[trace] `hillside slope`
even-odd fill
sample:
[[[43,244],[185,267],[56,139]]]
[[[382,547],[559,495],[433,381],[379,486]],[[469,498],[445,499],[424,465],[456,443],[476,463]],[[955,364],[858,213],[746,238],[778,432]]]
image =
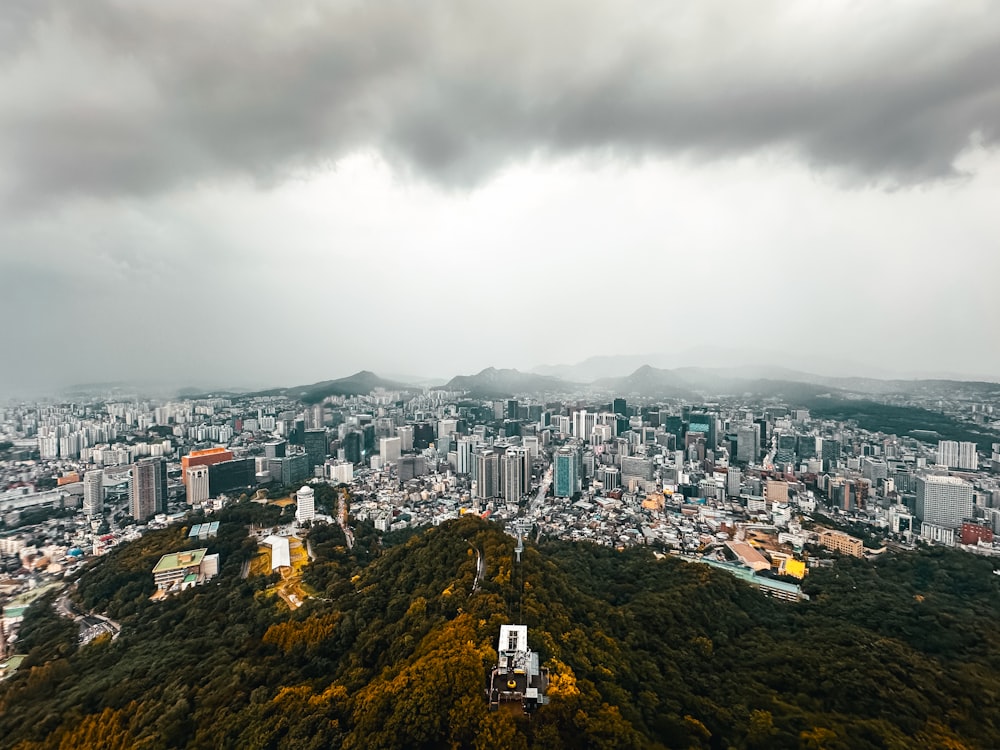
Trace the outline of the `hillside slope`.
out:
[[[796,605],[769,600],[723,572],[634,549],[626,552],[553,541],[526,549],[521,567],[512,564],[513,541],[494,525],[468,517],[421,531],[397,546],[381,549],[370,526],[359,527],[355,551],[348,553],[336,527],[313,530],[316,560],[305,577],[319,597],[293,613],[266,591],[267,579],[239,580],[240,561],[255,548],[239,531],[259,510],[244,503],[227,510],[218,547],[224,558],[218,582],[157,604],[148,601],[149,560],[184,541],[182,529],[162,531],[109,556],[83,577],[79,591],[87,605],[108,607],[125,625],[121,638],[75,649],[44,604],[30,610],[24,629],[34,648],[27,667],[0,688],[0,731],[5,747],[382,748],[490,747],[593,748],[650,747],[760,748],[991,747],[1000,746],[1000,637],[993,626],[1000,614],[999,580],[988,560],[940,549],[870,563],[844,560],[806,580],[813,601]],[[487,712],[484,683],[501,623],[527,623],[530,643],[552,670],[551,702],[528,721],[519,715]],[[475,592],[476,549],[485,555],[487,576]]]

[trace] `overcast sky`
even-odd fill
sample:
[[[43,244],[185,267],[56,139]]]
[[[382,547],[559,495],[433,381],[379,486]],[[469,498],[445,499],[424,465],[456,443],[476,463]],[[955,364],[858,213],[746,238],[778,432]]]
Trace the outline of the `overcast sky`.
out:
[[[839,361],[882,372],[1000,377],[1000,4],[993,2],[731,2],[379,2],[375,3],[167,2],[5,0],[0,30],[0,396],[87,382],[136,379],[197,385],[288,385],[345,375],[362,368],[386,374],[449,376],[481,369],[575,362],[596,354],[756,349],[797,370]]]

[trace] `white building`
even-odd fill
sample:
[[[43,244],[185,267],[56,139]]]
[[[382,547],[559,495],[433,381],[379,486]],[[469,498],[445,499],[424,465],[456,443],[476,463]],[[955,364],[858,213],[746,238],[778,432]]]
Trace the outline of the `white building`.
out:
[[[103,484],[103,470],[93,470],[87,472],[84,476],[84,486],[83,509],[84,514],[89,517],[103,514],[103,508],[104,495]]]
[[[296,510],[296,521],[301,524],[307,521],[311,521],[315,516],[315,505],[314,492],[309,486],[303,486],[296,494],[297,509]]]
[[[291,567],[290,556],[290,545],[289,538],[275,535],[270,535],[262,540],[262,544],[269,546],[271,550],[271,570],[276,570],[280,567]]]
[[[391,463],[395,463],[399,461],[401,455],[402,441],[400,437],[389,437],[380,439],[380,449],[379,451],[383,465],[387,465]]]
[[[335,484],[350,484],[353,480],[353,466],[350,462],[339,460],[326,462],[326,475],[329,480]]]
[[[973,492],[970,484],[957,477],[931,475],[916,478],[916,495],[915,514],[921,522],[953,529],[959,527],[964,519],[973,516]]]
[[[209,466],[194,466],[187,469],[187,501],[189,505],[200,504],[210,498],[209,485]]]

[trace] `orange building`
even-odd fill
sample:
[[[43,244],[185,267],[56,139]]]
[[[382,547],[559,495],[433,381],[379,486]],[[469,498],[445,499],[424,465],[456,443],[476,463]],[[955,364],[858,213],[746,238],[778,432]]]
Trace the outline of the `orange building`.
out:
[[[182,457],[181,462],[181,473],[182,479],[186,488],[187,482],[187,469],[196,466],[207,466],[234,459],[234,455],[230,450],[220,447],[213,448],[193,451],[189,454]]]

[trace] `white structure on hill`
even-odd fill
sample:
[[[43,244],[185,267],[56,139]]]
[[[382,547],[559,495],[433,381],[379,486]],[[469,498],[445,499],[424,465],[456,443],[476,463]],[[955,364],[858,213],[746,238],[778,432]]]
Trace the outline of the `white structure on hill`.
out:
[[[271,548],[271,567],[272,571],[277,569],[282,566],[291,567],[289,538],[275,535],[270,535],[261,542]]]
[[[299,524],[315,519],[315,505],[314,492],[309,486],[303,486],[296,494],[297,509],[296,510],[296,520]]]

